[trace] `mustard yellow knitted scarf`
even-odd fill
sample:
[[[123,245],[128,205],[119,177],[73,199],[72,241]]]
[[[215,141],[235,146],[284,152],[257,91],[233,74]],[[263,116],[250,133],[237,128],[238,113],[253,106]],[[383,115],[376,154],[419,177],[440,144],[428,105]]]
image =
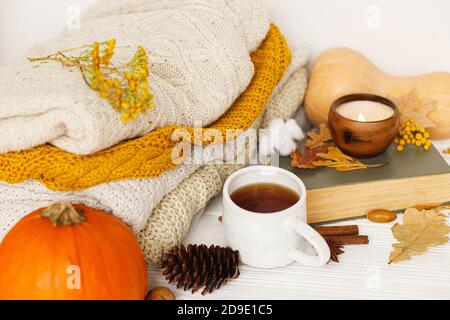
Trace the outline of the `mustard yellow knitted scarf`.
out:
[[[142,137],[124,142],[95,154],[86,156],[74,155],[50,145],[44,145],[28,150],[0,155],[0,180],[10,183],[19,183],[27,179],[37,179],[50,189],[60,191],[81,190],[102,183],[119,180],[155,177],[175,167],[171,156],[172,150],[177,143],[170,138],[175,129],[185,128],[192,136],[194,128],[188,127],[171,126],[155,130]],[[219,129],[225,138],[227,129],[242,130],[248,129],[261,113],[271,96],[273,89],[281,79],[290,62],[291,56],[286,40],[277,27],[272,24],[269,33],[258,50],[251,54],[251,58],[255,67],[255,74],[249,86],[223,116],[205,129]],[[203,141],[204,145],[210,141]]]

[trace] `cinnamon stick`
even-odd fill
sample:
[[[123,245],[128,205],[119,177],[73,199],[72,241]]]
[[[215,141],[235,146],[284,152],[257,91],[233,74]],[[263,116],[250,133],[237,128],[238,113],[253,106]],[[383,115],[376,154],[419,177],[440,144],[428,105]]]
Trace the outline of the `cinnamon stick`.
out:
[[[359,229],[357,225],[347,225],[345,226],[319,226],[314,228],[317,232],[323,236],[334,236],[353,235],[358,235],[359,233]]]
[[[338,244],[345,245],[358,245],[367,244],[369,243],[369,239],[367,235],[344,235],[340,236],[324,236],[324,239],[328,241],[332,241]]]

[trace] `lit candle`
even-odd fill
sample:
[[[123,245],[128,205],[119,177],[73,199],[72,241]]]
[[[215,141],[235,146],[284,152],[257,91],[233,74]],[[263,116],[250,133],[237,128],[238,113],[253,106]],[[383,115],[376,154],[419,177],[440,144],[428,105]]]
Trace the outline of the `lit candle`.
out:
[[[360,100],[358,101],[353,101],[345,103],[341,105],[336,109],[337,113],[346,118],[360,122],[368,122],[379,121],[387,119],[391,117],[394,113],[394,109],[387,105],[378,102],[366,100]]]
[[[329,114],[328,123],[331,135],[335,144],[345,153],[352,156],[365,158],[377,156],[385,151],[391,144],[397,134],[400,120],[400,116],[397,106],[391,101],[383,97],[371,94],[363,93],[356,93],[340,97],[332,103]]]

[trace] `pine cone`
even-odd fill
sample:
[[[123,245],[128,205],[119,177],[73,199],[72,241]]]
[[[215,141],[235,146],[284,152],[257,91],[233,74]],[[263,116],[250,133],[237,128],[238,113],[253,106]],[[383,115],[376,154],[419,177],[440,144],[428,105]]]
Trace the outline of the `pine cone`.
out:
[[[230,248],[224,248],[217,246],[195,245],[189,244],[186,249],[183,245],[171,249],[166,255],[163,265],[163,269],[162,273],[170,283],[177,282],[177,288],[183,288],[185,291],[192,288],[192,294],[205,285],[202,295],[210,293],[221,287],[231,279],[236,279],[239,275],[239,251],[234,251]]]

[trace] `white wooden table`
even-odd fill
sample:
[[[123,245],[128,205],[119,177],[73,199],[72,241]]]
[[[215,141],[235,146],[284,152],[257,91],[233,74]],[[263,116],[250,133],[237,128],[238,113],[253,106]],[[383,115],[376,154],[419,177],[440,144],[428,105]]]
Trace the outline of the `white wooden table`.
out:
[[[386,264],[394,241],[390,228],[395,222],[387,224],[374,224],[364,218],[333,224],[357,224],[360,228],[360,233],[369,235],[370,244],[359,246],[345,246],[345,253],[339,256],[340,264],[331,262],[323,268],[311,268],[295,263],[283,268],[264,270],[241,265],[241,276],[214,293],[203,297],[199,293],[193,294],[176,289],[173,285],[167,285],[167,281],[160,275],[160,270],[149,270],[149,288],[161,285],[168,286],[174,291],[178,299],[450,299],[450,243],[430,250],[426,254],[414,257],[409,261],[392,265]],[[217,197],[208,204],[203,215],[185,239],[185,243],[198,243],[224,245],[224,241],[221,224],[217,219],[221,214],[221,197]],[[441,150],[450,146],[450,140],[434,144]],[[450,166],[450,157],[445,155],[446,159]],[[402,221],[400,216],[397,221]]]

